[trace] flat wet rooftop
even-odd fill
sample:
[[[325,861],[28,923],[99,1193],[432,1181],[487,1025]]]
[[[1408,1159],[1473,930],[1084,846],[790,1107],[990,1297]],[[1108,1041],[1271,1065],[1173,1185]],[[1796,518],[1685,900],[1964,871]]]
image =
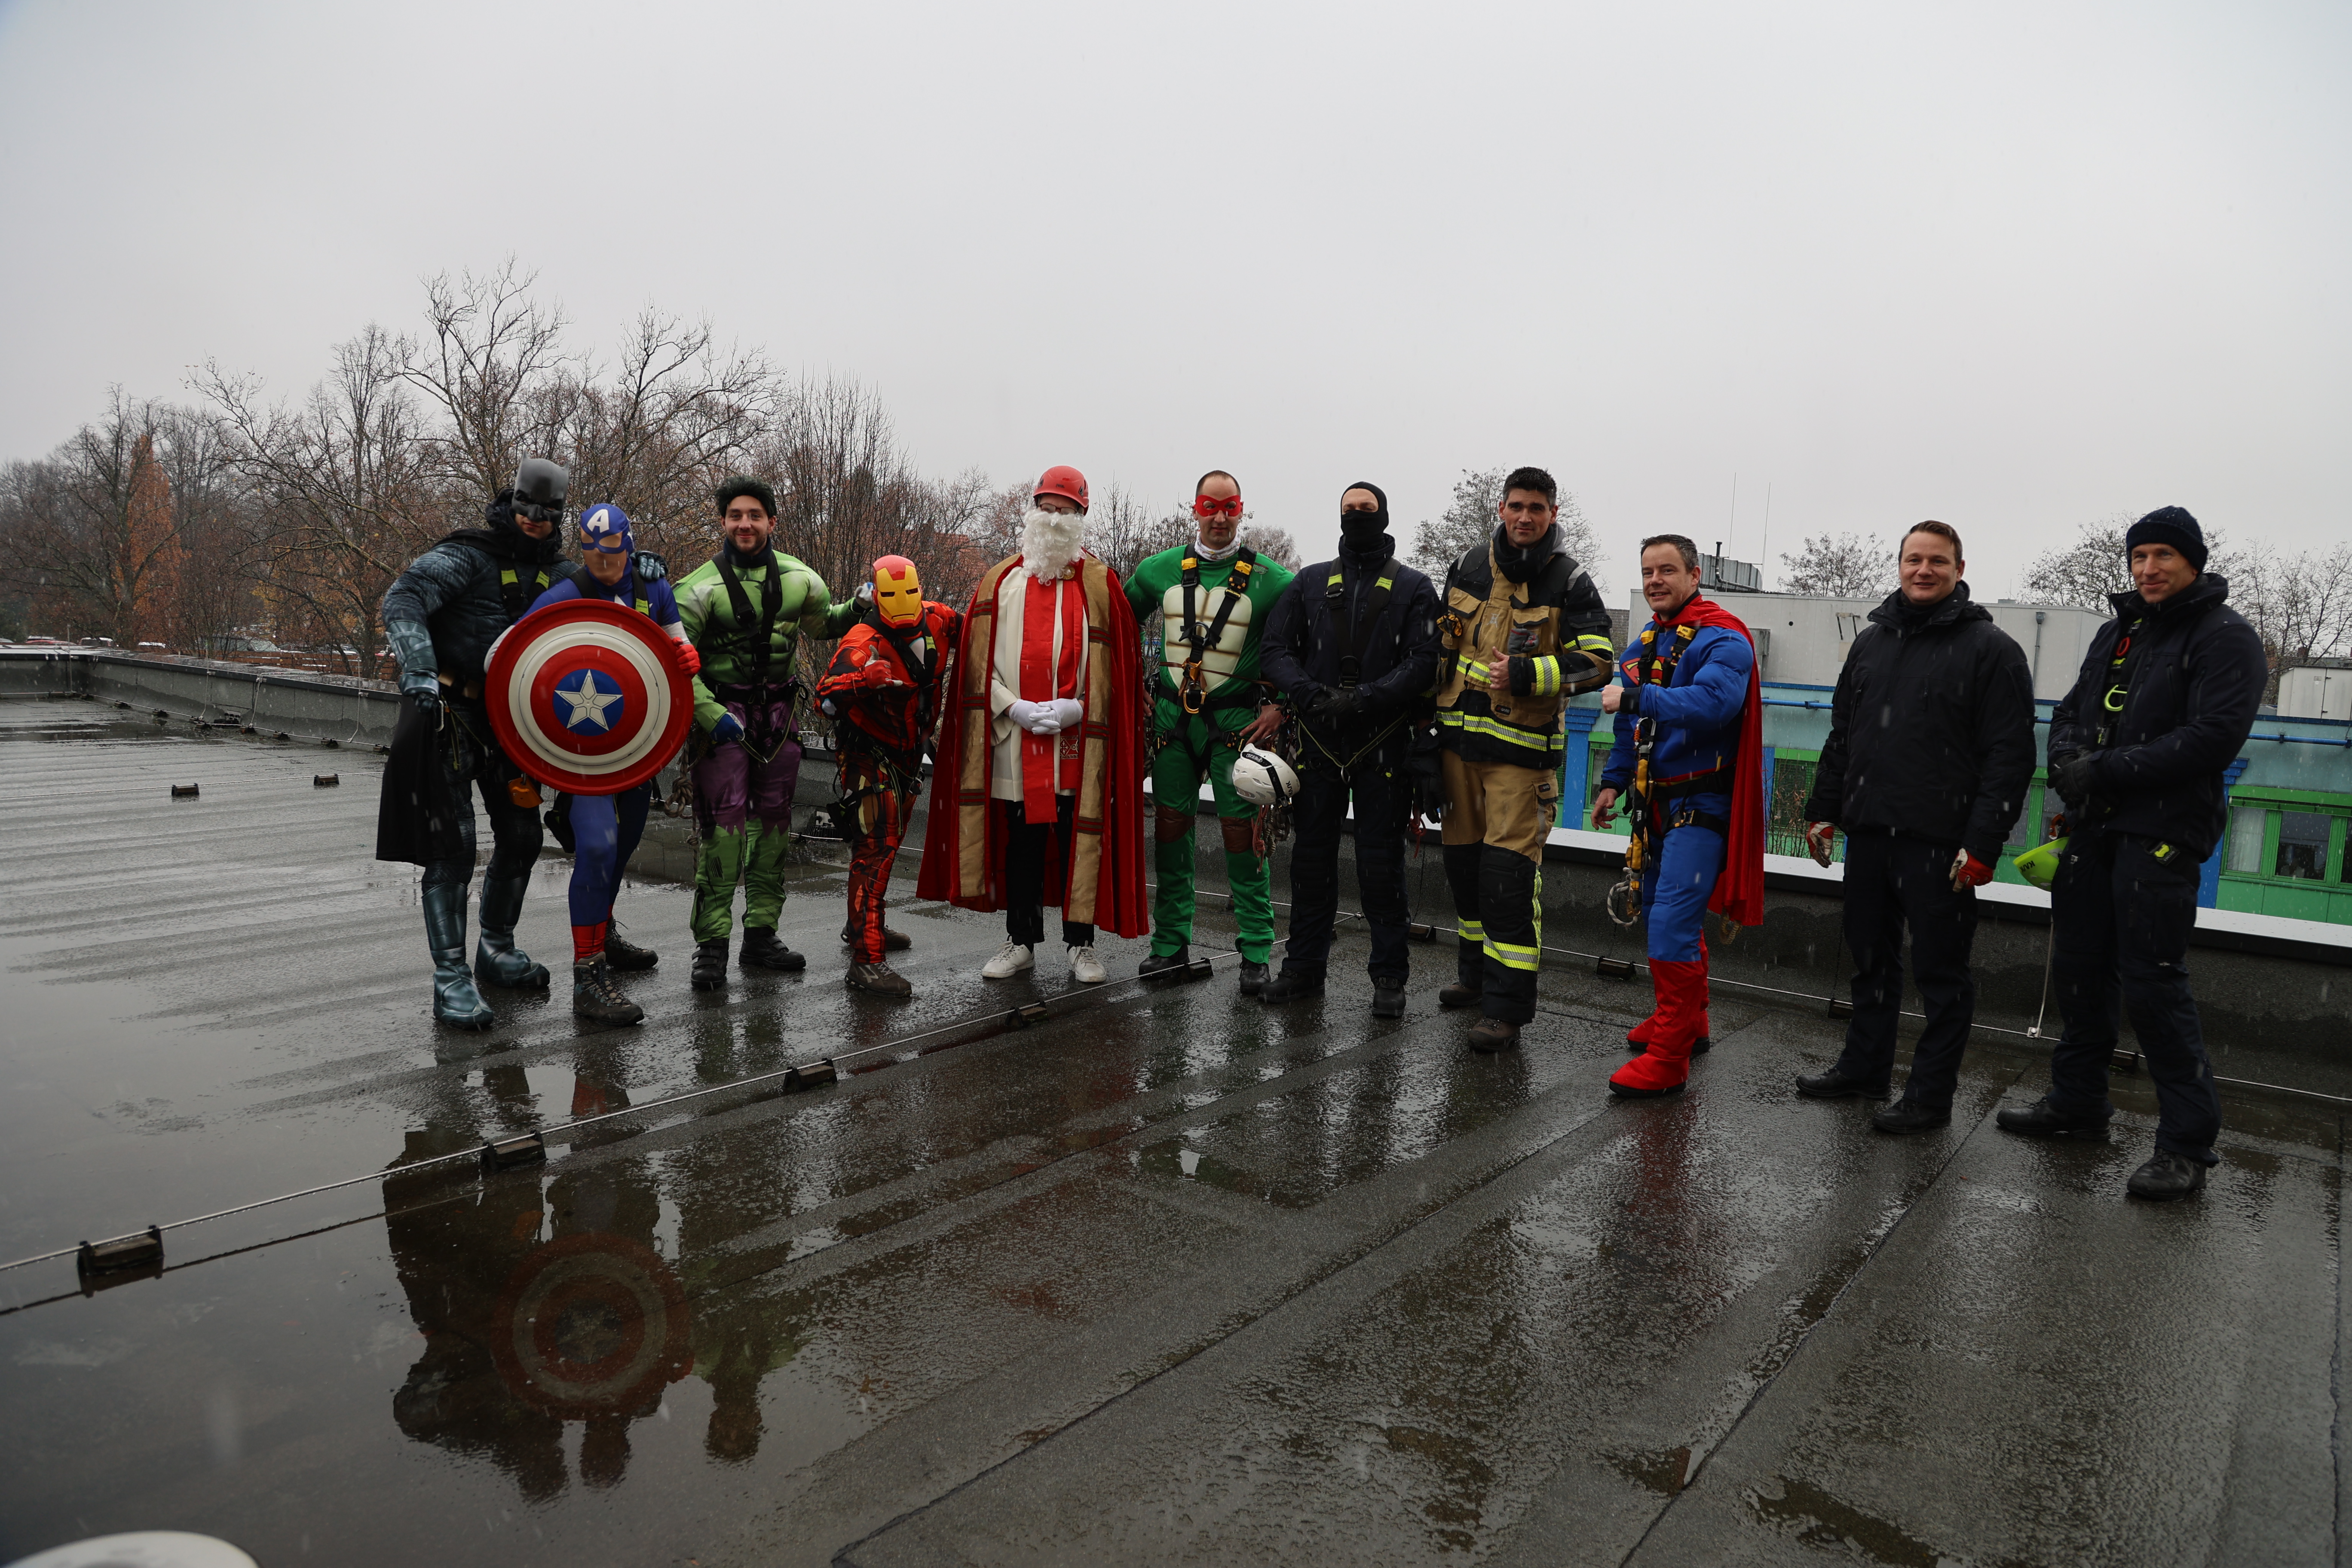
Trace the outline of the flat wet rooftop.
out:
[[[1129,981],[1146,943],[1106,942],[1113,985],[1074,993],[1055,957],[1015,982],[978,979],[1002,926],[896,894],[918,1000],[893,1005],[843,988],[841,869],[796,867],[782,930],[810,970],[689,991],[685,888],[633,884],[619,913],[663,966],[626,981],[648,1021],[617,1031],[576,1023],[566,994],[492,994],[503,1024],[479,1037],[435,1029],[413,868],[373,862],[374,758],[121,722],[91,703],[0,701],[0,1261],[192,1215],[604,1111],[649,1107],[552,1140],[544,1166],[397,1175],[165,1234],[166,1270],[84,1296],[68,1259],[0,1273],[0,1560],[88,1534],[173,1527],[225,1537],[266,1563],[1332,1562],[2043,1563],[2339,1563],[2340,1114],[2325,1102],[2228,1089],[2222,1164],[2200,1200],[2147,1207],[2121,1196],[2155,1125],[2146,1080],[2121,1078],[2109,1142],[2050,1145],[1999,1133],[1991,1114],[2040,1093],[2042,1057],[1996,1041],[1972,1048],[1952,1127],[1917,1139],[1874,1134],[1864,1105],[1802,1102],[1790,1080],[1834,1057],[1838,1029],[1817,1013],[1718,996],[1713,1049],[1678,1100],[1614,1104],[1601,1088],[1647,998],[1638,988],[1555,964],[1522,1051],[1483,1059],[1433,1003],[1451,950],[1422,947],[1407,1018],[1371,1020],[1360,936],[1345,926],[1327,998],[1275,1011],[1235,994],[1230,958],[1213,981],[1148,991]],[[677,1106],[664,1097],[861,1049],[869,1070],[793,1093],[780,1080]],[[567,862],[547,860],[521,923],[523,945],[562,970]],[[1232,930],[1213,907],[1195,949],[1225,950]],[[1052,1016],[1015,1029],[1003,1015],[1036,999]]]

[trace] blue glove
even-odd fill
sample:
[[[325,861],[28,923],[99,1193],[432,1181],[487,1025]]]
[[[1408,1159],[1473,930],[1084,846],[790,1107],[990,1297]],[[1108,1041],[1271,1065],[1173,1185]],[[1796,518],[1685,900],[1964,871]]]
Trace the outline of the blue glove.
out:
[[[722,745],[740,740],[744,732],[744,728],[740,721],[731,712],[726,712],[714,724],[711,733],[714,745]]]

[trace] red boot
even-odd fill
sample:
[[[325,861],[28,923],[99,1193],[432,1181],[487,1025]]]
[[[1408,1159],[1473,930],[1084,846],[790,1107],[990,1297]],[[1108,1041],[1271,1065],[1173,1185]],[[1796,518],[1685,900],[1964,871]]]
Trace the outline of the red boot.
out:
[[[1662,1016],[1645,1053],[1624,1065],[1610,1079],[1611,1093],[1622,1098],[1651,1098],[1680,1092],[1687,1082],[1690,1054],[1697,1020],[1703,1014],[1702,965],[1696,963],[1653,960],[1651,963],[1654,987],[1660,998]]]
[[[1711,1048],[1711,1027],[1707,1014],[1707,1007],[1710,997],[1710,954],[1703,933],[1700,940],[1700,956],[1697,965],[1697,986],[1693,1005],[1696,1016],[1696,1036],[1691,1047],[1691,1056],[1702,1055]]]
[[[1653,1014],[1627,1032],[1626,1040],[1632,1050],[1638,1053],[1645,1049],[1660,1037],[1659,1031],[1662,1021],[1669,1016],[1670,1000],[1665,983],[1653,963],[1651,966],[1654,1002]]]

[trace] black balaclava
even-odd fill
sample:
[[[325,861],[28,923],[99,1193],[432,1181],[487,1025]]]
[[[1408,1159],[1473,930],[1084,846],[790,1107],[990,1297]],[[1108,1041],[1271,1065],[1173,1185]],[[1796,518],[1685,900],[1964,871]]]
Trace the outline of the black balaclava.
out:
[[[494,556],[524,563],[544,565],[561,560],[565,542],[563,526],[559,521],[545,539],[533,539],[520,529],[516,521],[512,489],[509,488],[499,490],[485,510],[485,520],[491,538],[488,546]]]
[[[1559,532],[1557,521],[1523,550],[1510,542],[1507,530],[1498,521],[1493,536],[1495,556],[1506,578],[1516,584],[1525,583],[1550,559],[1558,547]]]
[[[1383,560],[1393,552],[1393,541],[1390,538],[1388,504],[1384,490],[1370,482],[1359,481],[1347,487],[1347,490],[1365,490],[1374,495],[1379,501],[1379,510],[1373,512],[1342,511],[1340,524],[1342,549],[1349,553],[1362,556],[1377,555]]]

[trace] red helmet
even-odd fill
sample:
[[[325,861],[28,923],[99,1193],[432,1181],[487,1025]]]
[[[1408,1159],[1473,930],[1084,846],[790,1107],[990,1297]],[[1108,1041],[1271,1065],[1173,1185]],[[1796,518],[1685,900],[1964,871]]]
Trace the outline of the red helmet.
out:
[[[1047,469],[1040,478],[1033,492],[1033,499],[1047,495],[1056,495],[1073,500],[1083,512],[1088,508],[1088,492],[1086,479],[1080,470],[1066,465],[1057,465]]]

